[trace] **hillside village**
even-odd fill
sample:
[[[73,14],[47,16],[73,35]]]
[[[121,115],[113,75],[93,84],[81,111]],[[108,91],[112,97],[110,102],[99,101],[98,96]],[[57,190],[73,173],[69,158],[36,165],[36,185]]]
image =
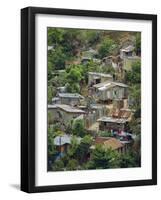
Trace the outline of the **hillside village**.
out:
[[[51,27],[48,31],[48,171],[82,170],[91,169],[125,168],[130,167],[140,167],[141,163],[141,154],[140,150],[141,138],[141,110],[140,106],[141,102],[140,88],[141,78],[140,72],[141,64],[141,56],[140,33],[112,31],[95,31],[55,29]]]

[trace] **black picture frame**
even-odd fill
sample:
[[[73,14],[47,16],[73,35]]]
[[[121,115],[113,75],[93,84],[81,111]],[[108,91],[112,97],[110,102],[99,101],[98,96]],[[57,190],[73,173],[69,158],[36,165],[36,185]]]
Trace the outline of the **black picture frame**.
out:
[[[74,190],[91,189],[106,188],[132,186],[155,185],[157,184],[157,16],[149,14],[134,14],[130,13],[108,12],[100,11],[80,10],[49,8],[32,7],[28,7],[21,10],[21,190],[29,193],[57,191]],[[152,179],[146,180],[135,180],[127,181],[111,182],[89,183],[79,184],[59,185],[55,185],[43,186],[39,187],[35,186],[35,90],[36,92],[35,83],[35,14],[47,14],[77,16],[102,17],[107,18],[124,19],[147,20],[152,21]]]

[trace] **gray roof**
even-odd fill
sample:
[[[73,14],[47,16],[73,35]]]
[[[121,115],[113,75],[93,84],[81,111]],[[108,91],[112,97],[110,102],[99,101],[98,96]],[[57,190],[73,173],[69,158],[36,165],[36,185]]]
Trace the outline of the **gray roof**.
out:
[[[105,105],[101,104],[91,104],[91,108],[94,109],[100,109],[105,108]]]
[[[129,86],[123,83],[117,82],[112,82],[114,85],[127,88]]]
[[[53,109],[58,108],[57,104],[50,104],[49,106],[48,104],[48,109]]]
[[[51,105],[48,105],[48,109],[57,109],[57,108],[61,109],[66,112],[70,113],[74,113],[85,114],[85,111],[81,110],[71,106],[64,104],[55,104]]]
[[[88,72],[89,75],[98,76],[103,77],[107,77],[112,78],[112,75],[103,73],[92,72]]]
[[[70,144],[71,142],[71,136],[66,134],[62,135],[64,136],[56,136],[54,139],[54,145],[60,146],[66,144]]]
[[[134,50],[134,46],[130,45],[126,47],[121,49],[121,51],[128,52],[130,52]]]
[[[92,58],[90,57],[85,56],[84,57],[83,56],[81,60],[83,61],[84,60],[92,60]]]
[[[53,100],[51,101],[57,101],[61,99],[59,97],[55,97],[51,99]]]
[[[108,81],[107,81],[105,82],[104,82],[93,85],[93,87],[97,88],[106,87],[110,86],[112,83]]]
[[[126,119],[118,118],[108,117],[104,116],[96,121],[101,122],[105,122],[118,123],[124,123],[128,121]]]
[[[109,89],[109,88],[117,86],[126,88],[129,86],[123,83],[110,81],[106,81],[98,84],[93,85],[93,87],[98,88],[101,90]]]
[[[77,93],[59,93],[58,95],[59,97],[68,98],[79,98],[83,99],[84,97],[81,95]]]
[[[59,146],[66,144],[71,144],[71,143],[73,136],[65,134],[61,136],[56,136],[54,139],[54,145]],[[80,143],[80,142],[82,138],[80,137],[75,137],[78,143]]]

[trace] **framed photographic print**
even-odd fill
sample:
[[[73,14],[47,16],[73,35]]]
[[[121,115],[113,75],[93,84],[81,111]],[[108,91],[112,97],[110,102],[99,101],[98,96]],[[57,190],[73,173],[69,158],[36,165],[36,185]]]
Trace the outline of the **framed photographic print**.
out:
[[[89,189],[130,186],[151,185],[157,184],[157,19],[157,15],[107,12],[101,11],[78,10],[47,8],[29,7],[21,10],[21,190],[29,193],[36,192]]]

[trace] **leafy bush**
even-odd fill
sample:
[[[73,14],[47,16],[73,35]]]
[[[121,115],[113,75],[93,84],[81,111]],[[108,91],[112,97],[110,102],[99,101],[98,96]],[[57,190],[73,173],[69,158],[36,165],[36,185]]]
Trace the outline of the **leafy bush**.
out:
[[[103,137],[112,137],[113,136],[111,132],[109,131],[99,131],[99,133],[98,134]]]
[[[57,160],[53,163],[52,167],[52,170],[55,171],[63,171],[64,169],[64,164],[62,160]]]
[[[74,159],[70,160],[69,161],[66,168],[68,169],[66,170],[76,170],[78,167],[78,161]]]
[[[102,58],[111,54],[114,49],[115,47],[116,49],[116,46],[113,40],[108,37],[106,37],[101,43],[99,49],[98,49],[100,57],[101,58]]]
[[[74,121],[72,130],[73,134],[80,137],[84,137],[86,132],[85,130],[84,121],[81,119],[76,120]]]

